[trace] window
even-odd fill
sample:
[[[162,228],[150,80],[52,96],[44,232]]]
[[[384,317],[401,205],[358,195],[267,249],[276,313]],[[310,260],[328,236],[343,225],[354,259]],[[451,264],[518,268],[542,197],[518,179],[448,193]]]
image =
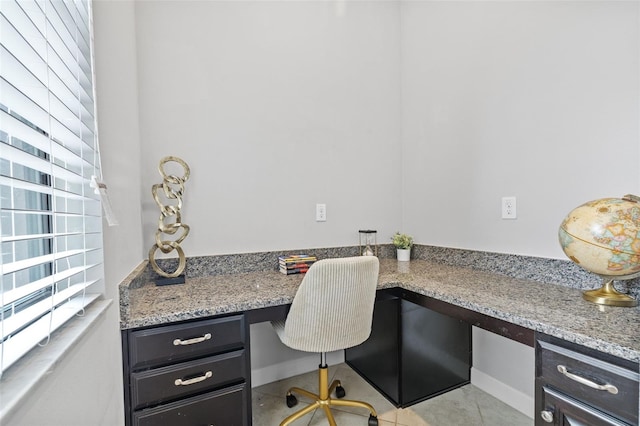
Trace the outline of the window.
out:
[[[91,185],[91,177],[100,175],[95,124],[90,0],[0,0],[0,321],[0,373],[40,342],[47,339],[53,330],[82,311],[85,306],[96,298],[103,285],[101,204]]]

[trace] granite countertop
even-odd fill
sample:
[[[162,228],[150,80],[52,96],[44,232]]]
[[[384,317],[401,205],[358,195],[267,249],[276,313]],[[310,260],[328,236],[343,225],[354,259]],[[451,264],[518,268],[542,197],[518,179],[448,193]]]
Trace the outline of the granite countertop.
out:
[[[626,359],[640,363],[640,308],[626,308],[595,305],[582,299],[581,290],[554,284],[515,278],[465,267],[459,267],[423,260],[413,260],[409,262],[398,262],[394,259],[381,259],[379,289],[399,287],[455,305]],[[125,329],[164,324],[177,321],[280,305],[291,303],[303,275],[286,276],[274,270],[255,272],[226,274],[189,278],[183,285],[157,286],[150,282],[135,288],[125,283],[121,286],[121,328]],[[140,274],[139,269],[131,275]]]

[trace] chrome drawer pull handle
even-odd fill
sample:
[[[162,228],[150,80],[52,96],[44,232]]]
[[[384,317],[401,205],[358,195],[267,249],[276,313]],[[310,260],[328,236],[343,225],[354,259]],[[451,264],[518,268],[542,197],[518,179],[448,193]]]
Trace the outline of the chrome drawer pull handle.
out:
[[[173,345],[176,346],[182,346],[196,344],[211,339],[212,335],[210,333],[206,333],[205,335],[200,337],[184,340],[180,339],[176,339],[173,341]]]
[[[207,371],[204,375],[190,379],[187,380],[177,379],[174,382],[176,386],[186,386],[198,383],[212,377],[212,371]]]
[[[590,380],[572,373],[570,373],[564,365],[558,365],[557,368],[559,372],[568,378],[589,387],[597,390],[601,390],[606,391],[612,394],[618,394],[618,389],[615,385],[607,384],[601,385]]]

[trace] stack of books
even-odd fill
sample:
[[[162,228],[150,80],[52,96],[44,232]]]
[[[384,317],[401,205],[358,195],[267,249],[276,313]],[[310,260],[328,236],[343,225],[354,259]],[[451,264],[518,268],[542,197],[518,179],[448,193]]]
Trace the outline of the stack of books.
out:
[[[318,259],[314,256],[301,254],[299,255],[279,256],[279,268],[280,272],[286,275],[302,273],[306,273],[311,265]]]

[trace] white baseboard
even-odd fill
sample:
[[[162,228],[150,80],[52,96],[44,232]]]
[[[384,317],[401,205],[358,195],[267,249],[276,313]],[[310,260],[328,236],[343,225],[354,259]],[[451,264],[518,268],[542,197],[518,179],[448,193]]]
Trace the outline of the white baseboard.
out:
[[[252,369],[251,374],[251,384],[252,388],[256,387],[279,380],[316,370],[320,362],[320,354],[310,354],[305,356],[284,362],[256,369]],[[344,362],[344,351],[335,351],[327,354],[327,365],[333,365]]]
[[[529,417],[534,419],[535,408],[534,397],[528,395],[505,384],[490,376],[483,372],[472,367],[471,372],[471,383],[475,386],[500,400]]]

